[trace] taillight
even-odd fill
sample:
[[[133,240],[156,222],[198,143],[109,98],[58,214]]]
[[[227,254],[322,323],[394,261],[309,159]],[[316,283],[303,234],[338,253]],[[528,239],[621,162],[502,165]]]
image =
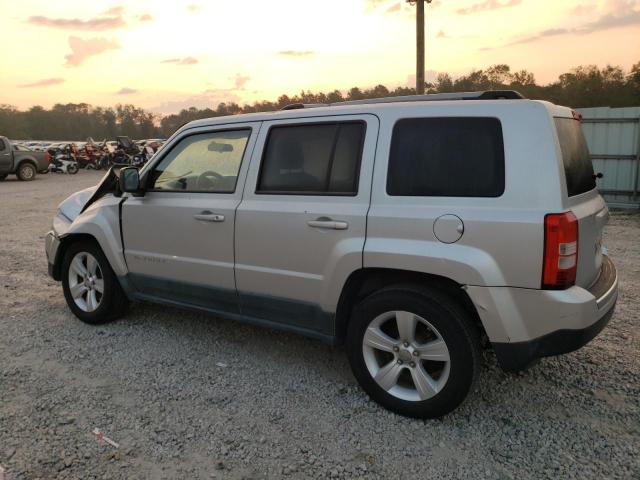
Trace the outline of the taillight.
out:
[[[572,212],[566,212],[561,214],[546,214],[545,219],[545,240],[543,264],[542,289],[564,289],[574,285],[576,277],[578,248],[578,220]]]
[[[45,159],[49,164],[51,161],[51,156],[49,152],[46,152],[45,155]]]

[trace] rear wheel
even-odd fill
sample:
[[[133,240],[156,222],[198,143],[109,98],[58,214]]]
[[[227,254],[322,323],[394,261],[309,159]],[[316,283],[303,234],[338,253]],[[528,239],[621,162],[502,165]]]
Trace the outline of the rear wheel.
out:
[[[62,267],[62,281],[64,294],[68,305],[72,311],[81,321],[91,324],[101,324],[122,316],[126,310],[128,300],[106,258],[99,247],[93,242],[83,241],[74,244],[69,247],[65,255]]]
[[[443,416],[457,407],[466,397],[479,373],[480,365],[480,350],[478,333],[466,312],[453,300],[439,291],[411,286],[398,286],[383,289],[369,296],[357,305],[348,328],[347,345],[349,360],[356,379],[372,399],[393,412],[410,417],[431,418]]]
[[[34,165],[30,163],[24,163],[19,166],[17,173],[18,180],[25,181],[30,181],[35,179],[36,173],[36,169]]]

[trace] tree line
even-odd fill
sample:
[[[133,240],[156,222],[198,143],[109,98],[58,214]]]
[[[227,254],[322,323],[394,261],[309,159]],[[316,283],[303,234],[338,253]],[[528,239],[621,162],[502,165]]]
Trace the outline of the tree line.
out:
[[[345,93],[338,90],[315,93],[306,90],[295,96],[282,95],[275,101],[261,101],[243,105],[232,102],[222,102],[215,107],[200,109],[194,107],[183,109],[180,113],[159,117],[133,105],[118,105],[114,107],[94,107],[88,104],[56,104],[50,110],[36,105],[25,112],[9,105],[0,105],[0,134],[15,139],[45,139],[50,140],[83,139],[90,136],[97,140],[122,135],[139,138],[168,137],[184,123],[197,119],[247,113],[278,110],[291,103],[325,103],[415,94],[415,89],[410,87],[398,87],[391,90],[381,84],[369,89],[352,88]],[[594,66],[580,66],[560,75],[556,81],[546,85],[538,85],[533,74],[526,70],[514,71],[506,64],[497,64],[483,70],[475,70],[468,74],[455,79],[447,73],[440,73],[434,82],[425,84],[427,93],[441,93],[486,90],[512,89],[520,91],[526,98],[547,100],[557,104],[578,108],[605,106],[616,107],[640,105],[640,61],[628,73],[618,66],[608,66],[601,68]]]

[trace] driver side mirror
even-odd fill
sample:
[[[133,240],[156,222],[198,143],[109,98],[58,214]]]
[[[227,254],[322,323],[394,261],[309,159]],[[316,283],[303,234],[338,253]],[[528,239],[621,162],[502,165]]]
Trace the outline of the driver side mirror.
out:
[[[140,181],[139,172],[137,168],[133,167],[125,167],[120,170],[119,175],[119,187],[121,192],[126,193],[138,194],[139,195],[143,193],[140,187]]]

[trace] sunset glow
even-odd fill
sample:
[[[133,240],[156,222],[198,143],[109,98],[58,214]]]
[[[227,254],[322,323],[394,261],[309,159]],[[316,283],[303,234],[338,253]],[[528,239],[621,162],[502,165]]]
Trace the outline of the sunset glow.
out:
[[[24,109],[36,105],[47,107],[59,102],[86,102],[96,106],[130,102],[157,113],[171,113],[190,106],[214,106],[221,101],[250,102],[309,89],[314,91],[368,87],[381,83],[390,87],[413,84],[415,59],[415,8],[402,0],[328,0],[310,3],[298,0],[246,1],[212,0],[134,1],[27,0],[15,2],[4,1],[0,102]],[[500,62],[532,71],[540,83],[548,83],[578,64],[619,65],[627,70],[640,59],[640,0],[559,1],[549,0],[469,0],[450,2],[436,0],[427,6],[426,64],[428,81],[438,72],[449,72],[453,77]]]

